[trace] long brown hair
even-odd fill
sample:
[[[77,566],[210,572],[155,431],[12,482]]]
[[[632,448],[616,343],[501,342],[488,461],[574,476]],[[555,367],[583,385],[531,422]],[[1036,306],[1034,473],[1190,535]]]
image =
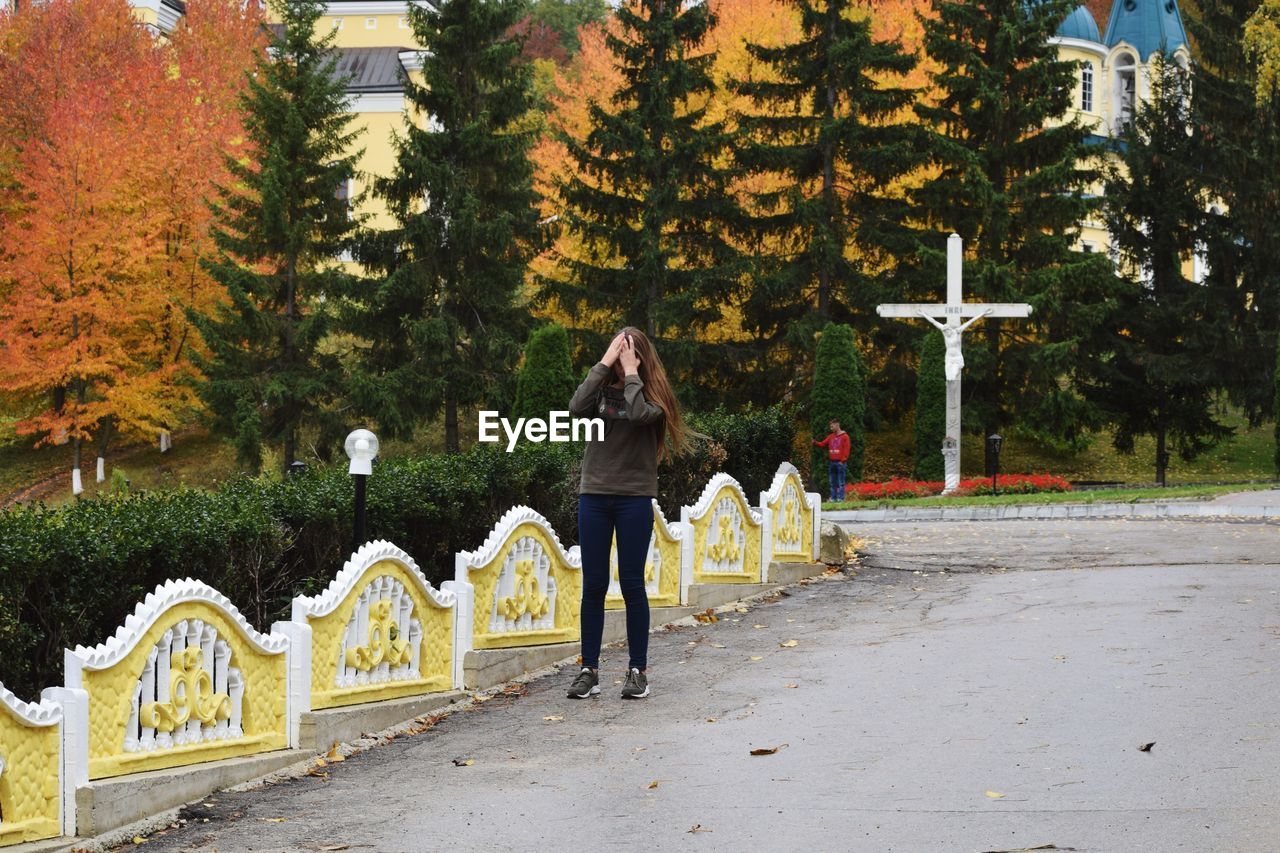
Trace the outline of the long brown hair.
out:
[[[678,401],[672,389],[664,367],[650,339],[638,327],[626,326],[617,333],[630,336],[633,348],[640,361],[638,370],[645,398],[663,408],[665,417],[657,423],[658,457],[661,461],[667,454],[682,455],[691,450],[693,440],[706,437],[687,426],[683,418]]]

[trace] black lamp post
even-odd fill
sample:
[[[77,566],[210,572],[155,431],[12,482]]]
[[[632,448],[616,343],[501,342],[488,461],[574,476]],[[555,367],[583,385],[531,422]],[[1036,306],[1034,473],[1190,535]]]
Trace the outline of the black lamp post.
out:
[[[999,456],[1001,451],[1003,439],[999,434],[992,434],[986,438],[988,455],[990,469],[988,473],[992,480],[993,495],[998,493]]]
[[[364,544],[366,536],[366,494],[367,478],[372,472],[372,463],[378,454],[379,445],[377,437],[370,431],[363,429],[356,429],[349,434],[344,443],[344,449],[350,459],[349,473],[355,478],[354,529],[354,551]]]

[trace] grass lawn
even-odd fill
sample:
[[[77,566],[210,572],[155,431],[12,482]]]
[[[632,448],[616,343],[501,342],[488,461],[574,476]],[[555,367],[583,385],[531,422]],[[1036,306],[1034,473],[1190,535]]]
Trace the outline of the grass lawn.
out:
[[[1021,438],[1012,432],[1005,437],[1001,457],[1001,470],[1006,473],[1050,473],[1075,481],[1096,481],[1141,484],[1154,483],[1155,441],[1150,436],[1137,440],[1134,454],[1120,454],[1112,446],[1109,431],[1096,435],[1087,448],[1077,453],[1059,453]],[[1226,415],[1224,421],[1236,429],[1236,434],[1192,462],[1184,462],[1174,453],[1167,476],[1168,483],[1225,483],[1269,479],[1275,476],[1275,424],[1268,422],[1251,429],[1240,416]],[[911,426],[868,434],[863,481],[882,482],[896,475],[909,477],[914,467],[914,439]],[[962,447],[962,477],[983,477],[984,452],[982,437],[965,435]]]
[[[1274,483],[1255,483],[1242,485],[1174,486],[1162,488],[1112,489],[1032,494],[1014,494],[959,497],[931,497],[911,499],[823,502],[823,510],[859,509],[893,507],[984,506],[993,505],[1028,505],[1070,503],[1122,503],[1157,500],[1209,498],[1227,493],[1274,488]]]

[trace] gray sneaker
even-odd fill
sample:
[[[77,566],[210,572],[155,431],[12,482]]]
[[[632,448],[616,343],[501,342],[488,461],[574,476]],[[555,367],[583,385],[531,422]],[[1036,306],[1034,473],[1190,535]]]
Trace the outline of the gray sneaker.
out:
[[[568,691],[567,695],[569,698],[582,699],[601,692],[598,683],[598,674],[589,668],[583,667]]]
[[[625,682],[620,696],[624,699],[639,699],[647,697],[650,693],[646,674],[635,667],[628,669]]]

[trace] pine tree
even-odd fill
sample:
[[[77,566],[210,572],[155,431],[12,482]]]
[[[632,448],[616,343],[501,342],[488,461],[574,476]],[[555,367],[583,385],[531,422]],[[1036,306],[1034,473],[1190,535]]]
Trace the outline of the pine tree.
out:
[[[521,0],[447,0],[434,6],[410,6],[409,20],[423,52],[422,82],[406,82],[406,96],[418,113],[431,117],[424,127],[411,123],[396,144],[397,160],[393,174],[374,185],[395,223],[389,230],[366,236],[357,257],[382,279],[363,285],[350,328],[370,343],[352,381],[354,398],[390,435],[408,435],[418,423],[443,413],[446,449],[459,451],[459,408],[494,399],[495,388],[510,379],[529,318],[520,301],[522,282],[538,238],[537,212],[528,153],[534,138],[527,117],[535,105],[530,66],[516,61],[522,45],[509,31],[526,10]]]
[[[668,370],[678,378],[701,383],[714,380],[726,355],[724,346],[710,343],[706,330],[723,319],[725,307],[737,293],[743,271],[741,254],[731,245],[725,228],[738,217],[729,189],[730,171],[716,164],[730,144],[722,122],[707,121],[704,103],[716,90],[708,70],[714,55],[696,52],[717,20],[705,2],[680,3],[673,0],[636,0],[617,9],[620,34],[608,33],[606,41],[625,80],[607,108],[594,103],[590,109],[591,129],[584,144],[565,138],[578,170],[561,192],[567,206],[561,220],[586,246],[585,256],[559,259],[567,278],[543,280],[543,293],[579,320],[577,331],[595,334],[601,350],[615,327],[628,323],[642,329],[657,342]]]
[[[816,350],[813,382],[808,411],[811,432],[824,434],[829,422],[835,419],[850,436],[850,452],[847,464],[847,482],[852,483],[862,479],[865,443],[865,367],[856,346],[853,331],[847,324],[828,323],[823,329]],[[813,448],[811,469],[814,473],[815,487],[824,495],[829,493],[825,448]]]
[[[1132,452],[1137,435],[1153,435],[1156,441],[1155,480],[1164,486],[1171,442],[1185,460],[1190,460],[1232,432],[1215,419],[1215,396],[1229,368],[1219,343],[1226,308],[1207,298],[1206,288],[1184,275],[1185,263],[1197,249],[1199,225],[1205,205],[1197,137],[1190,133],[1190,74],[1166,55],[1157,54],[1153,60],[1151,100],[1139,106],[1120,148],[1120,160],[1107,181],[1105,216],[1123,276],[1107,307],[1108,321],[1083,368],[1090,377],[1085,391],[1115,426],[1114,444],[1121,452]]]
[[[1061,381],[1077,362],[1077,348],[1091,321],[1096,288],[1105,287],[1110,271],[1105,256],[1072,252],[1077,226],[1094,207],[1085,190],[1099,175],[1081,123],[1065,120],[1074,86],[1076,64],[1058,59],[1058,47],[1049,41],[1076,0],[934,0],[935,16],[924,20],[927,53],[942,67],[932,80],[940,95],[939,103],[918,105],[917,114],[937,132],[932,147],[939,172],[915,195],[936,234],[936,244],[927,247],[927,258],[940,255],[948,232],[958,232],[965,241],[967,260],[964,275],[966,297],[989,302],[1030,302],[1035,310],[1031,319],[1007,325],[987,318],[967,336],[965,420],[978,423],[985,434],[1001,431],[1013,422],[1048,439],[1075,441],[1093,421],[1087,405]],[[942,280],[933,273],[919,281],[921,297],[937,300]]]
[[[316,23],[326,8],[320,0],[272,0],[271,9],[281,25],[242,95],[246,133],[252,152],[248,163],[227,158],[235,183],[221,190],[214,208],[217,257],[207,262],[207,270],[226,290],[230,301],[208,316],[190,314],[210,352],[197,361],[206,378],[198,392],[210,411],[215,431],[232,439],[243,461],[259,467],[264,443],[281,446],[284,469],[295,460],[300,430],[315,426],[330,440],[339,430],[327,408],[342,377],[336,357],[321,348],[331,324],[321,299],[340,290],[344,275],[334,262],[354,231],[346,200],[334,190],[352,179],[358,154],[352,152],[355,134],[349,131],[344,81],[337,76],[331,34],[316,38]]]
[[[547,417],[550,411],[565,409],[576,387],[570,355],[570,344],[567,332],[563,327],[555,324],[549,324],[536,330],[531,334],[524,351],[524,361],[518,378],[513,417]]]
[[[1199,159],[1212,202],[1202,235],[1207,272],[1204,283],[1214,302],[1229,307],[1231,331],[1224,343],[1232,354],[1233,367],[1226,377],[1229,397],[1254,425],[1277,414],[1268,385],[1257,380],[1275,364],[1277,339],[1280,335],[1280,169],[1280,93],[1259,85],[1258,65],[1246,51],[1241,36],[1244,25],[1260,10],[1260,0],[1200,0],[1186,7],[1188,30],[1196,48],[1193,94],[1196,126],[1202,128],[1204,147]]]
[[[915,416],[915,478],[927,481],[941,481],[946,473],[941,448],[946,435],[945,341],[940,333],[930,330],[923,339],[918,371]]]
[[[885,268],[885,259],[911,251],[908,204],[900,195],[885,192],[890,185],[920,165],[913,128],[891,121],[913,102],[916,92],[890,82],[910,72],[917,62],[896,43],[874,40],[869,16],[852,14],[852,0],[795,0],[804,34],[799,41],[776,48],[747,44],[748,54],[768,67],[762,79],[736,81],[732,89],[753,101],[757,111],[740,117],[746,140],[738,155],[747,172],[777,175],[778,187],[753,196],[752,242],[773,252],[757,275],[744,308],[745,322],[766,349],[790,351],[791,358],[774,359],[785,367],[810,351],[815,331],[829,320],[852,323],[862,335],[869,332],[878,296],[877,273]],[[765,377],[773,386],[791,376]],[[853,248],[860,260],[849,260]]]

